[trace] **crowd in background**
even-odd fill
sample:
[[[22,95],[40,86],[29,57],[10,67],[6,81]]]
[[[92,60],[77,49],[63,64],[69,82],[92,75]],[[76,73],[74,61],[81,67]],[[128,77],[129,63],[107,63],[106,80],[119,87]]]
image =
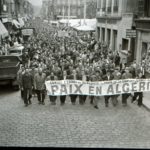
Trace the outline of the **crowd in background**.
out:
[[[26,51],[22,57],[22,65],[18,73],[18,81],[20,84],[21,94],[26,107],[31,104],[31,99],[35,94],[40,104],[45,104],[46,90],[45,81],[52,80],[62,80],[69,79],[73,80],[92,81],[118,80],[124,79],[135,78],[145,78],[145,64],[136,64],[136,62],[131,63],[130,65],[121,63],[119,52],[113,52],[109,50],[108,46],[102,43],[98,42],[92,37],[89,36],[87,41],[82,42],[84,38],[80,38],[76,35],[71,35],[71,33],[69,37],[59,37],[57,32],[61,29],[57,27],[49,27],[52,29],[50,30],[43,28],[39,28],[35,29],[38,31],[36,34],[29,38],[27,42],[24,42],[24,46]],[[104,98],[99,96],[73,95],[69,95],[72,104],[74,105],[77,103],[77,99],[79,99],[79,104],[84,105],[87,99],[90,99],[90,103],[94,106],[94,108],[98,109],[98,104],[99,100]],[[125,93],[121,95],[121,101],[123,106],[127,106],[127,100],[131,95],[132,99],[131,102],[138,101],[138,105],[141,106],[142,105],[143,93],[141,92],[137,92],[133,94],[130,94]],[[120,95],[113,95],[109,96],[104,96],[105,106],[108,107],[111,99],[113,106],[117,106],[119,97]],[[56,103],[60,98],[60,104],[64,105],[68,96],[49,96],[50,101],[52,105],[56,105]]]

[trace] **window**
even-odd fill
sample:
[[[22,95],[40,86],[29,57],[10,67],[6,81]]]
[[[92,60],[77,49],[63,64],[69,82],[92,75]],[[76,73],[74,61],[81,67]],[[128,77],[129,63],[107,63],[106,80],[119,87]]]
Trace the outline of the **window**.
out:
[[[119,0],[114,0],[114,6],[119,6]]]
[[[113,7],[114,11],[114,12],[118,12],[119,0],[114,0],[114,9]]]
[[[144,12],[145,16],[146,17],[150,17],[150,1],[149,0],[145,0],[145,14]]]
[[[106,9],[106,0],[103,0],[102,11],[104,12]]]

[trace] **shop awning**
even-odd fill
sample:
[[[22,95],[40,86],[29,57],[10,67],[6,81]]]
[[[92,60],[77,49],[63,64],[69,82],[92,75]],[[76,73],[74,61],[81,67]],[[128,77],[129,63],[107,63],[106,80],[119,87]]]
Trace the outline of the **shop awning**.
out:
[[[95,29],[89,26],[85,25],[77,27],[75,27],[76,30],[81,31],[95,31]]]
[[[7,30],[1,21],[0,22],[0,36],[3,38],[9,35]]]
[[[18,18],[19,24],[20,22],[20,27],[23,27],[25,24],[23,19],[22,18]]]
[[[16,27],[16,28],[20,28],[20,23],[16,20],[15,19],[12,21],[13,25],[17,26]]]

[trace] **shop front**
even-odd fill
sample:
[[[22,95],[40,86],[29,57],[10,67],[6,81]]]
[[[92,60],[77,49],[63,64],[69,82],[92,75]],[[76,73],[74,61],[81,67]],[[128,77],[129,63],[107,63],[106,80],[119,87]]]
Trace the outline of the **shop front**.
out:
[[[140,19],[136,21],[137,25],[137,46],[136,59],[137,63],[143,62],[141,61],[147,59],[149,58],[146,58],[150,56],[148,55],[150,50],[150,20],[148,19]]]

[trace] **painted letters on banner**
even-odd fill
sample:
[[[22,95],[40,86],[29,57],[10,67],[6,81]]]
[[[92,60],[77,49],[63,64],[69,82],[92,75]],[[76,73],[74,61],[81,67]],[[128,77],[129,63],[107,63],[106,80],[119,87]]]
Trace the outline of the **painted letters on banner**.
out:
[[[110,81],[92,82],[87,82],[76,80],[70,80],[52,81],[46,81],[45,83],[48,95],[58,96],[65,95],[83,95],[96,96],[115,95],[126,93],[141,92],[143,92],[150,91],[150,79],[126,79],[124,80],[114,80]]]

